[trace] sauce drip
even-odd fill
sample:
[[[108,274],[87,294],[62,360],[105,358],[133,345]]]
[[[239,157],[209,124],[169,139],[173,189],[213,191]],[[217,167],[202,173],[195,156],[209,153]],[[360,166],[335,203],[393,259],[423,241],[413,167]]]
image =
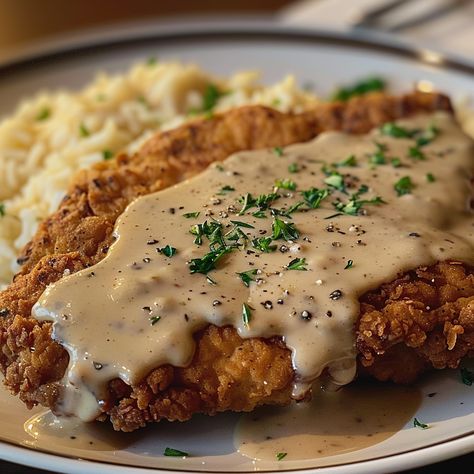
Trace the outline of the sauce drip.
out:
[[[194,355],[193,333],[209,324],[234,326],[242,338],[280,336],[291,350],[295,376],[294,398],[301,398],[325,368],[335,385],[350,383],[355,373],[354,325],[359,313],[359,296],[415,267],[452,259],[474,264],[474,223],[468,207],[471,196],[472,144],[449,115],[440,113],[399,122],[412,134],[402,138],[376,130],[362,137],[335,132],[325,133],[310,142],[281,149],[237,153],[194,178],[163,191],[139,198],[128,206],[115,225],[116,240],[104,260],[94,266],[64,278],[48,287],[32,311],[36,318],[53,322],[53,337],[70,353],[70,363],[63,381],[63,396],[57,411],[92,421],[100,412],[98,401],[106,396],[107,383],[117,376],[129,384],[137,384],[149,371],[161,365],[187,366]]]
[[[252,459],[266,461],[275,461],[280,457],[286,460],[314,459],[337,455],[366,448],[384,441],[402,429],[407,422],[411,421],[421,403],[421,393],[413,388],[388,384],[363,384],[357,383],[334,392],[317,391],[310,403],[299,403],[286,408],[263,407],[251,413],[243,415],[236,430],[234,442],[238,452]]]

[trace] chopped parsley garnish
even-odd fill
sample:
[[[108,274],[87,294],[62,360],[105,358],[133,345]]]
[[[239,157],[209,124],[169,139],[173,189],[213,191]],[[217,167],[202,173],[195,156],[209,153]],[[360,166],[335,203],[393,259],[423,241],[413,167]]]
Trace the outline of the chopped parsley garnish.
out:
[[[161,318],[160,316],[153,316],[149,318],[150,320],[150,322],[152,326],[156,324]]]
[[[367,192],[368,190],[367,186],[361,186],[357,192],[353,194],[350,199],[346,202],[340,201],[336,201],[332,203],[335,208],[342,213],[350,215],[358,215],[361,210],[365,204],[376,205],[385,204],[385,202],[379,195],[371,199],[359,199],[361,195]]]
[[[166,245],[166,246],[160,249],[159,248],[159,252],[163,254],[167,257],[171,257],[170,258],[176,254],[177,250],[177,249],[169,245]]]
[[[81,137],[88,137],[90,135],[90,131],[88,129],[85,125],[84,123],[81,123],[79,127],[79,129]]]
[[[425,160],[426,158],[424,154],[419,148],[418,146],[414,147],[410,147],[409,152],[409,156],[417,160]]]
[[[435,138],[439,135],[439,129],[435,126],[432,124],[416,138],[416,143],[418,147],[422,147],[430,143]]]
[[[350,155],[349,157],[344,160],[340,162],[335,164],[336,167],[345,167],[343,166],[353,167],[357,166],[357,160],[355,155]]]
[[[386,159],[385,152],[387,148],[385,144],[380,144],[382,143],[375,142],[376,148],[377,146],[377,151],[373,154],[370,157],[370,163],[376,165],[382,165],[386,163]]]
[[[297,240],[299,236],[299,232],[293,223],[287,223],[282,220],[275,217],[272,224],[272,232],[273,232],[272,236],[274,240],[283,239],[287,241]]]
[[[36,119],[38,121],[43,121],[49,118],[51,114],[51,112],[49,108],[45,107],[46,108],[41,109],[39,113],[37,114]]]
[[[198,211],[194,212],[185,213],[184,212],[183,217],[188,218],[197,218],[200,214],[200,212]]]
[[[146,62],[147,65],[150,66],[155,66],[157,63],[157,59],[154,57],[150,57]]]
[[[279,462],[280,461],[286,457],[287,455],[287,453],[285,452],[280,452],[276,454],[276,458]]]
[[[205,236],[209,238],[211,245],[218,243],[224,245],[222,233],[222,224],[213,220],[209,222],[207,221],[203,222],[205,223],[193,225],[190,230],[190,233],[196,236],[194,242],[197,246],[202,244],[202,237]]]
[[[326,189],[318,189],[313,187],[309,189],[301,192],[302,195],[307,206],[312,209],[315,209],[319,207],[322,200],[329,196],[329,191]]]
[[[275,187],[279,188],[293,191],[296,190],[296,186],[297,187],[295,182],[289,179],[285,178],[286,179],[277,179],[275,182]]]
[[[346,101],[355,96],[359,96],[371,92],[384,90],[386,86],[384,79],[377,77],[370,77],[365,79],[361,80],[350,86],[342,87],[334,92],[331,97],[331,101]]]
[[[235,225],[235,226],[240,227],[248,228],[252,229],[256,228],[254,226],[245,222],[233,220],[229,221]]]
[[[243,302],[242,311],[242,320],[245,326],[248,327],[251,320],[251,309],[252,309],[248,304],[244,303]]]
[[[254,281],[256,280],[252,277],[254,276],[258,273],[258,269],[253,269],[246,271],[237,273],[245,286],[249,287],[250,282]]]
[[[429,425],[421,422],[415,417],[413,423],[414,427],[418,427],[422,429],[426,429],[429,428]]]
[[[273,244],[272,246],[272,240],[274,240],[270,237],[259,237],[261,238],[256,238],[252,240],[252,246],[257,249],[261,251],[261,252],[268,253],[275,251],[277,246]]]
[[[463,383],[464,384],[470,386],[474,383],[474,372],[471,371],[466,368],[462,368],[460,369],[461,379]]]
[[[281,197],[277,193],[263,194],[255,198],[249,193],[245,194],[247,195],[241,196],[237,201],[242,204],[242,208],[237,215],[242,215],[249,209],[253,207],[258,207],[260,211],[264,211],[276,200]],[[260,217],[259,215],[254,217]]]
[[[401,160],[398,158],[392,158],[391,161],[392,166],[395,168],[397,168],[401,166]]]
[[[5,209],[5,205],[4,203],[0,203],[0,217],[4,217],[6,214]]]
[[[298,163],[291,163],[288,167],[288,171],[291,173],[295,173],[299,172],[299,168],[297,164]]]
[[[274,147],[273,150],[273,152],[276,156],[281,157],[283,156],[284,152],[282,147]]]
[[[431,183],[435,182],[436,180],[435,176],[431,173],[427,173],[426,176],[426,180]]]
[[[283,209],[279,211],[279,214],[286,217],[290,217],[291,219],[291,214],[296,211],[306,203],[303,201],[299,201],[292,205],[287,209]]]
[[[329,176],[325,178],[324,183],[331,187],[336,189],[342,192],[346,192],[345,186],[344,179],[342,175],[340,173],[336,172],[332,172]]]
[[[292,260],[291,260],[287,266],[286,268],[289,270],[296,270],[305,271],[307,270],[306,266],[305,268],[306,262],[305,258],[296,258]]]
[[[408,194],[410,194],[414,186],[409,176],[405,176],[401,178],[394,184],[394,188],[398,195],[398,196],[402,196]]]
[[[353,260],[350,259],[350,261],[349,259],[345,267],[343,268],[345,269],[349,269],[353,267]]]
[[[229,192],[235,191],[235,188],[231,187],[233,186],[226,185],[224,186],[223,186],[217,194],[220,195],[224,195],[228,193]]]
[[[397,138],[410,138],[416,140],[416,147],[414,148],[422,147],[430,143],[433,139],[437,137],[439,133],[439,129],[432,124],[426,130],[414,129],[408,129],[404,127],[397,125],[394,123],[385,123],[381,128],[381,134],[388,135]]]
[[[102,151],[103,159],[106,160],[110,160],[114,156],[112,151],[108,149]]]
[[[201,258],[192,259],[189,265],[190,272],[191,274],[198,273],[206,274],[211,270],[215,269],[217,263],[221,258],[233,249],[229,247],[221,247],[218,249],[212,250]]]
[[[403,127],[391,122],[384,124],[380,129],[382,134],[390,136],[397,138],[412,138],[417,131],[418,130],[408,130],[407,128]]]
[[[221,92],[215,85],[209,84],[206,88],[204,92],[203,99],[203,104],[202,111],[207,112],[211,111],[217,104],[218,100],[226,93]]]
[[[165,455],[163,456],[178,457],[185,457],[190,455],[186,452],[182,451],[172,448],[166,447],[163,454]]]

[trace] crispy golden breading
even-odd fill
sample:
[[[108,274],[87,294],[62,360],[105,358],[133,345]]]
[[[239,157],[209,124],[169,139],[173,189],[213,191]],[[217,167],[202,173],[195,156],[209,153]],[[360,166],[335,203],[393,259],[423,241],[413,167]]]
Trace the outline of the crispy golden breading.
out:
[[[205,120],[198,121],[155,136],[134,156],[120,155],[114,160],[102,163],[77,175],[57,212],[43,223],[20,257],[23,267],[11,285],[0,294],[0,364],[7,386],[30,407],[38,403],[52,408],[58,396],[58,384],[68,364],[68,356],[63,347],[50,339],[51,324],[38,322],[30,317],[32,307],[47,286],[61,278],[65,271],[75,272],[101,260],[107,252],[115,221],[128,203],[138,196],[162,189],[203,170],[211,162],[224,159],[236,151],[286,145],[308,140],[325,130],[342,130],[352,133],[363,133],[385,122],[423,112],[451,109],[448,98],[437,94],[413,93],[400,98],[377,94],[355,99],[345,104],[326,104],[303,114],[285,114],[259,106],[245,107]],[[184,420],[199,412],[211,414],[226,410],[248,411],[262,404],[285,404],[291,401],[291,387],[294,377],[289,351],[278,338],[242,340],[233,328],[209,327],[195,335],[197,347],[191,366],[184,368],[164,366],[152,371],[138,386],[130,387],[118,379],[110,383],[110,396],[102,405],[104,417],[109,416],[116,430],[131,431],[159,419]],[[443,263],[428,269],[421,269],[362,297],[360,322],[357,329],[357,342],[363,371],[383,380],[410,381],[428,367],[456,366],[463,356],[472,355],[474,338],[474,286],[472,269],[456,264]]]

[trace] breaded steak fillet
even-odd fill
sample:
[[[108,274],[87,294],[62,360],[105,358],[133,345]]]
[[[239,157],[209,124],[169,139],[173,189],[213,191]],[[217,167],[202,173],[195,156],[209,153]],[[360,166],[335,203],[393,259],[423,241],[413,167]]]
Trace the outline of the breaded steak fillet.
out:
[[[9,288],[0,294],[0,363],[7,386],[29,406],[37,404],[53,407],[58,397],[60,380],[68,364],[68,353],[50,337],[51,323],[38,322],[30,316],[32,307],[48,284],[55,282],[66,273],[75,272],[96,263],[104,257],[112,240],[112,231],[117,218],[131,201],[138,196],[160,190],[204,170],[211,162],[221,160],[238,151],[285,145],[309,140],[325,130],[341,130],[353,133],[364,133],[383,123],[423,112],[451,109],[448,98],[437,94],[414,93],[401,97],[393,97],[377,94],[355,99],[345,104],[326,104],[302,114],[283,114],[271,109],[257,106],[245,107],[160,134],[151,139],[133,156],[123,155],[80,172],[74,179],[58,211],[43,223],[20,257],[23,267]],[[294,375],[289,351],[279,338],[242,340],[232,327],[218,328],[212,325],[195,335],[197,349],[191,365],[185,368],[163,366],[152,371],[138,386],[130,387],[118,379],[110,382],[110,398],[102,403],[103,418],[109,416],[116,429],[130,431],[160,419],[185,420],[199,412],[211,414],[226,410],[251,410],[261,404],[289,404]],[[428,368],[456,367],[462,357],[474,355],[474,269],[455,263],[444,262],[429,268],[420,268],[394,282],[367,294],[361,300],[361,314],[356,330],[360,364],[363,371],[382,380],[410,382]]]

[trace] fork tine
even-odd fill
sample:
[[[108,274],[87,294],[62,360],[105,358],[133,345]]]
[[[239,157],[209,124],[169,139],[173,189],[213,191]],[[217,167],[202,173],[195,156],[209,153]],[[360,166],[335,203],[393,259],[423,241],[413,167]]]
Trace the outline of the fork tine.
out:
[[[410,2],[415,0],[391,0],[377,7],[370,8],[361,12],[360,16],[356,17],[352,23],[352,27],[360,27],[371,26],[375,24],[382,17],[388,13],[392,11],[397,9],[403,5]]]
[[[392,32],[397,32],[409,28],[417,26],[421,24],[436,20],[436,19],[453,10],[457,9],[470,2],[472,0],[452,0],[449,4],[441,5],[425,14],[403,21],[392,26],[387,27],[386,30]]]

